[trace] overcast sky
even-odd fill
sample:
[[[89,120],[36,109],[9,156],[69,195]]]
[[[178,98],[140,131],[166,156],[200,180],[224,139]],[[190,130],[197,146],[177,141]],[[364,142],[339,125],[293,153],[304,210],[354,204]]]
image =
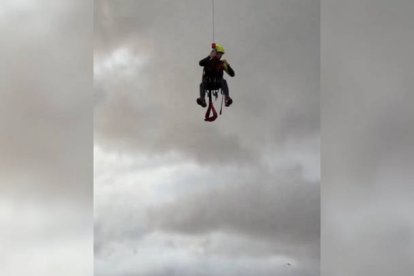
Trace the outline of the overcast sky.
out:
[[[17,276],[30,275],[56,276],[91,275],[93,271],[93,252],[91,247],[93,239],[92,217],[93,176],[92,101],[92,3],[87,1],[31,0],[1,0],[0,5],[0,35],[2,39],[0,50],[0,246],[0,274]]]
[[[319,47],[319,1],[216,1],[216,39],[227,47],[226,57],[236,71],[236,78],[227,78],[234,102],[215,123],[203,122],[204,110],[195,104],[201,72],[197,62],[208,54],[212,37],[210,1],[98,1],[28,0],[1,0],[0,5],[0,85],[0,275],[88,276],[93,274],[92,229],[92,171],[95,164],[95,275],[153,275],[290,275],[369,276],[409,275],[414,271],[413,168],[414,161],[413,66],[414,30],[412,14],[414,2],[410,0],[322,0],[321,33],[322,43]],[[319,258],[319,123],[320,112],[322,116],[322,254]],[[321,51],[321,97],[319,97],[319,48]],[[95,36],[92,44],[93,18],[95,18]],[[91,114],[94,108],[95,126]],[[94,47],[94,75],[92,52]]]
[[[322,2],[321,32],[322,78],[321,110],[322,126],[322,275],[339,276],[368,276],[411,275],[414,270],[414,188],[413,184],[414,148],[414,98],[413,94],[414,80],[414,23],[413,19],[414,1],[406,0],[389,1],[385,0],[330,0]]]
[[[230,275],[319,276],[320,211],[319,132],[319,1],[285,0],[235,1],[215,1],[215,39],[226,48],[225,57],[237,73],[235,78],[226,77],[234,103],[213,123],[203,122],[205,109],[195,104],[202,71],[197,62],[209,54],[212,37],[211,1],[201,0],[164,1],[95,1],[95,46],[94,50],[95,108],[94,120],[95,144],[95,274],[100,276],[131,275]]]

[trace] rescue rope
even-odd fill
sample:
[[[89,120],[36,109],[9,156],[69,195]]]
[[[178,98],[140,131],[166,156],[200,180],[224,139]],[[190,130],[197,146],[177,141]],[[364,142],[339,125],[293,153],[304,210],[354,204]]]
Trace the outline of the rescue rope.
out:
[[[214,0],[212,0],[212,29],[213,41],[214,44],[215,40],[215,27],[214,23],[215,19],[215,15],[214,10],[215,10],[214,5]]]
[[[222,92],[221,98],[222,96],[220,111],[219,113],[221,116],[222,112],[223,106],[224,97]]]

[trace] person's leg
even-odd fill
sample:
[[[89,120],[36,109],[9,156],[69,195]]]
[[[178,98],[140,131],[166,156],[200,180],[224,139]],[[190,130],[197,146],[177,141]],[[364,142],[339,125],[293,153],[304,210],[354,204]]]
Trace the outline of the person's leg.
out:
[[[229,97],[229,91],[227,83],[228,82],[224,79],[222,79],[220,85],[224,95],[227,97]]]
[[[201,97],[197,98],[197,104],[198,104],[203,107],[206,107],[205,94],[206,93],[205,90],[205,85],[203,81],[201,84],[200,82],[200,96]]]
[[[205,98],[205,94],[206,94],[205,90],[205,86],[204,82],[201,82],[200,85],[200,98]]]
[[[222,79],[221,84],[221,88],[225,97],[225,106],[229,106],[231,105],[233,101],[230,97],[229,95],[229,91],[227,83],[228,82],[224,79]]]

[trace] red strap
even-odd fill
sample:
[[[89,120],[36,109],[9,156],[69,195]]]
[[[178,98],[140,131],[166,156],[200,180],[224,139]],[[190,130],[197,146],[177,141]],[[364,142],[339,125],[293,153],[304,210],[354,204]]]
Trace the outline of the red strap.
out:
[[[213,104],[211,95],[209,98],[209,103],[208,108],[205,115],[205,121],[209,121],[210,122],[214,121],[217,117],[218,116]],[[211,110],[213,114],[211,115],[210,116]]]

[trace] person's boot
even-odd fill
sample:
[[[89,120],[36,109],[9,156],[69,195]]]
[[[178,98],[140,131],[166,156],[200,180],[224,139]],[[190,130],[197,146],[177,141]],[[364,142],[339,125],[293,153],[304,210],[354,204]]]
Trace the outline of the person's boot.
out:
[[[233,101],[229,96],[226,96],[225,99],[225,106],[227,107],[231,105]]]
[[[207,106],[206,102],[204,98],[199,97],[196,101],[198,105],[202,106],[204,108]]]

